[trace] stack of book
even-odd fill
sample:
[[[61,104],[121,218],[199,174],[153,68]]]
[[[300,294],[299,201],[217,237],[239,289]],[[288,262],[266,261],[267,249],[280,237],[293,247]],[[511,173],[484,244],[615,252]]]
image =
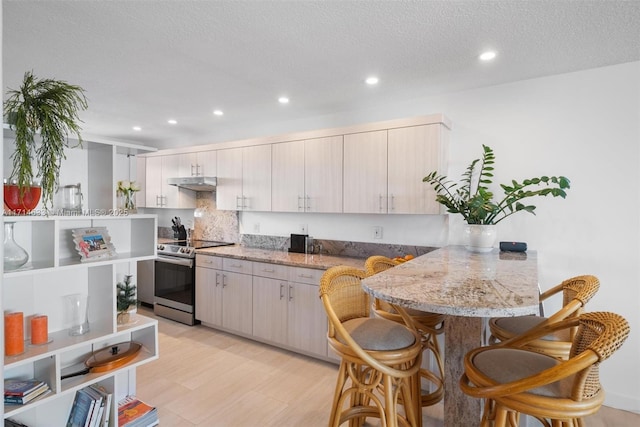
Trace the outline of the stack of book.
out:
[[[97,385],[93,385],[77,390],[72,407],[67,420],[66,427],[108,427],[110,420],[112,400],[112,393],[108,392],[104,387]]]
[[[119,402],[118,411],[118,427],[148,427],[157,426],[159,423],[157,409],[145,403],[134,396],[127,396],[126,398]]]
[[[35,379],[20,380],[18,379],[4,379],[4,404],[14,404],[23,405],[32,401],[36,398],[43,396],[51,392],[48,384],[43,381]]]

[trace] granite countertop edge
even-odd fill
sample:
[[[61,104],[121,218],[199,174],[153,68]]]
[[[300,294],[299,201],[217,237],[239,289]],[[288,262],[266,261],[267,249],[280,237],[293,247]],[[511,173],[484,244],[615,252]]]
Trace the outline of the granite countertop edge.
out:
[[[217,256],[259,262],[265,262],[289,266],[325,270],[333,266],[344,265],[364,270],[365,259],[359,258],[347,257],[319,254],[313,254],[293,253],[282,251],[233,245],[195,250],[197,255],[202,255]]]

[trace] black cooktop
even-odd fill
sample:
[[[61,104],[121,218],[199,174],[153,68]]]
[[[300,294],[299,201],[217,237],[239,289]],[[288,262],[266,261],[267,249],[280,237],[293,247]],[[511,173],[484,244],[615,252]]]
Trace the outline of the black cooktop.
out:
[[[196,249],[201,249],[214,247],[225,246],[234,245],[234,243],[224,242],[219,241],[199,240],[193,240],[190,245]]]

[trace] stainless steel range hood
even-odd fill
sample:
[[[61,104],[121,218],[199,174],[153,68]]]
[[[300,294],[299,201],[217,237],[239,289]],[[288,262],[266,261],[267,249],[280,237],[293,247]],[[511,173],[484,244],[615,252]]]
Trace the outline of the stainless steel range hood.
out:
[[[195,191],[206,192],[210,192],[215,191],[217,183],[217,177],[207,177],[199,176],[197,177],[171,178],[167,178],[167,184]]]

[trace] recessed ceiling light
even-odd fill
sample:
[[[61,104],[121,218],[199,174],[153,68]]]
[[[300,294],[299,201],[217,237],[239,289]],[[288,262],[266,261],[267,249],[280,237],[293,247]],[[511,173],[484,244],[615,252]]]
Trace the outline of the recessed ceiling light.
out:
[[[172,125],[178,124],[177,123],[177,121],[173,119],[169,119],[167,122]]]
[[[139,126],[134,126],[133,129],[135,131],[140,131],[143,129]]]
[[[497,55],[495,51],[486,51],[479,56],[479,59],[483,61],[488,61],[493,60],[496,56]]]
[[[282,104],[288,104],[289,102],[289,98],[284,96],[282,96],[278,98],[278,102]]]
[[[223,111],[219,110],[215,110],[214,109],[213,114],[217,116],[222,116],[224,114]]]
[[[378,77],[372,76],[370,76],[365,80],[366,84],[371,85],[376,85],[379,81]]]

